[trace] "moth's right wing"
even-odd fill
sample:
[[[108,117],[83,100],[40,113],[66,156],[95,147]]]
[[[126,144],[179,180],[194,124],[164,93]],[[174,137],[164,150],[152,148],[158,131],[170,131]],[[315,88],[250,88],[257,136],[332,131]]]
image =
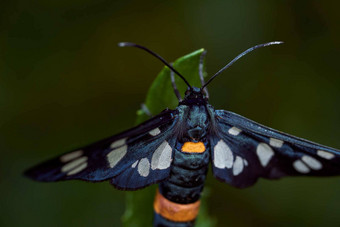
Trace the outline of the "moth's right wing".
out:
[[[43,163],[26,171],[25,175],[35,180],[48,182],[66,180],[77,179],[95,182],[111,179],[111,183],[117,188],[127,190],[135,190],[163,180],[167,178],[170,172],[170,166],[173,159],[173,148],[175,144],[174,128],[178,121],[177,111],[167,110],[145,122],[129,130],[80,149],[75,150]]]
[[[215,135],[211,136],[210,143],[212,148],[213,173],[216,178],[229,184],[241,188],[253,185],[259,177],[271,179],[275,179],[287,176],[329,176],[340,175],[340,151],[336,149],[325,146],[278,131],[257,123],[239,115],[225,110],[215,110],[216,119],[215,124]]]

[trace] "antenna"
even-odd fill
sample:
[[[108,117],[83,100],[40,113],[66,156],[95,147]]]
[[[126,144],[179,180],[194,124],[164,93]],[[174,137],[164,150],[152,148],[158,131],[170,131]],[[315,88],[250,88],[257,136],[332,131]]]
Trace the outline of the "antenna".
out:
[[[213,76],[203,85],[201,89],[203,89],[215,78],[225,70],[228,68],[239,59],[250,52],[256,49],[272,45],[281,44],[284,42],[280,41],[272,41],[274,42],[270,42],[262,44],[257,45],[250,48],[240,54],[231,61],[225,66],[221,69]]]
[[[121,42],[117,44],[119,45],[117,46],[122,47],[135,47],[143,50],[149,53],[161,61],[171,70],[175,73],[187,84],[190,89],[192,89],[191,85],[188,82],[182,75],[169,64],[166,60],[156,53],[145,47],[134,43],[126,42]]]

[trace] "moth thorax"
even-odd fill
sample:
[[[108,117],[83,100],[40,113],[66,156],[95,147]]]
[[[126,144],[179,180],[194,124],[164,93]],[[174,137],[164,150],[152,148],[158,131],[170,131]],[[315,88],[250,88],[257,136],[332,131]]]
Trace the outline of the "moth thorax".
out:
[[[188,125],[188,129],[187,132],[189,137],[193,139],[198,140],[202,138],[206,135],[207,130],[209,121],[208,122],[208,117],[206,109],[206,107],[202,105],[198,106],[195,105],[190,108],[190,111],[187,120]]]

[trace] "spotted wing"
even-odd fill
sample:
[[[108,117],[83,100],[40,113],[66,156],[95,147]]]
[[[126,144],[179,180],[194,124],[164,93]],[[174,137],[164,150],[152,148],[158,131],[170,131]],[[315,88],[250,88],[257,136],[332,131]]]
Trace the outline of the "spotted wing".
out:
[[[211,136],[210,140],[212,153],[213,171],[214,176],[220,180],[237,187],[241,188],[250,186],[256,182],[259,177],[274,179],[286,176],[325,176],[340,175],[340,151],[335,149],[314,143],[307,140],[295,137],[278,131],[259,124],[234,113],[218,109],[215,113],[215,134]]]
[[[170,166],[172,159],[172,148],[175,142],[173,138],[174,128],[178,118],[176,111],[167,110],[136,127],[122,133],[77,150],[65,154],[32,168],[25,172],[25,175],[37,181],[55,181],[77,179],[95,182],[111,179],[111,183],[118,188],[135,190],[160,181],[168,177],[170,170]]]

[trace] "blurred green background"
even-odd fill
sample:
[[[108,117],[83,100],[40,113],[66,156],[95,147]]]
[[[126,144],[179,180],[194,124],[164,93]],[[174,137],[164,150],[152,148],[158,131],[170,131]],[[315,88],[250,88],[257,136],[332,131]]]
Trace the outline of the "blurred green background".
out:
[[[90,143],[133,126],[137,110],[153,80],[162,67],[161,63],[140,50],[118,48],[116,43],[122,41],[132,41],[148,46],[170,61],[202,47],[207,49],[207,72],[211,75],[242,51],[253,45],[275,40],[283,40],[286,44],[262,49],[248,55],[225,72],[210,85],[210,103],[218,109],[227,109],[274,128],[327,145],[340,148],[340,79],[339,75],[340,33],[340,18],[336,1],[178,1],[117,1],[99,0],[47,1],[37,0],[29,1],[0,1],[0,191],[0,226],[118,226],[123,213],[126,193],[116,190],[106,182],[94,184],[75,181],[46,184],[33,182],[23,177],[22,172],[30,166],[61,153]],[[210,175],[207,184],[210,190],[208,212],[216,219],[219,226],[340,226],[340,178],[287,178],[276,181],[260,180],[254,187],[239,190],[218,182]]]

